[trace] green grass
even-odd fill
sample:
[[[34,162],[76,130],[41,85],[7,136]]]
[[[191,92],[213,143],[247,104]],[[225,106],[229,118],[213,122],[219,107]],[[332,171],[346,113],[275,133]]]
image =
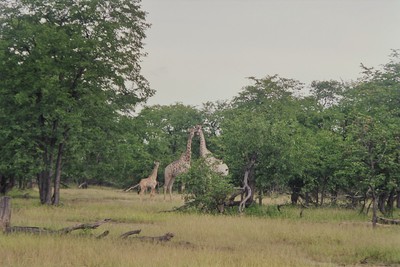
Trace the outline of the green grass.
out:
[[[11,225],[36,226],[58,229],[80,223],[92,222],[111,217],[111,222],[103,225],[94,230],[76,231],[64,236],[20,234],[0,235],[0,266],[244,266],[400,266],[400,226],[389,226],[372,229],[369,222],[370,218],[360,214],[355,210],[347,210],[335,208],[304,209],[300,218],[300,209],[288,206],[282,207],[280,213],[276,208],[274,199],[265,199],[265,206],[249,208],[247,215],[210,215],[163,212],[184,204],[180,195],[174,195],[173,201],[163,201],[163,195],[157,195],[152,201],[147,196],[141,201],[137,193],[128,193],[106,188],[92,188],[87,190],[63,189],[61,193],[62,203],[59,207],[40,206],[36,191],[29,192],[30,198],[18,197],[26,192],[13,192]],[[122,233],[141,228],[141,236],[159,236],[171,231],[175,236],[170,242],[161,244],[142,242],[133,237],[123,240],[118,238]],[[106,230],[110,230],[110,235],[100,240],[94,237]]]

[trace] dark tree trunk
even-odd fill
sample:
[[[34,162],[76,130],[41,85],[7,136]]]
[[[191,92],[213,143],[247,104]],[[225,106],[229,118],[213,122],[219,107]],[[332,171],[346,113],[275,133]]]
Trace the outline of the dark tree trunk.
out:
[[[0,174],[0,193],[1,195],[5,195],[7,190],[6,191],[7,187],[7,179],[5,175]]]
[[[309,192],[306,192],[305,195],[305,205],[308,206],[310,202],[310,199]]]
[[[40,174],[39,172],[38,178],[39,192],[41,204],[46,204],[50,205],[52,202],[51,197],[52,199],[52,187],[51,182],[53,174],[53,154],[54,153],[46,151],[44,154],[45,170],[43,170]],[[53,149],[50,149],[50,151],[53,151]]]
[[[400,209],[400,190],[397,191],[396,202],[396,207]]]
[[[292,205],[296,205],[297,204],[300,197],[300,193],[302,188],[304,185],[304,183],[302,179],[300,178],[294,178],[293,180],[289,181],[289,185],[291,189],[291,201]]]
[[[0,193],[1,195],[5,195],[7,192],[13,188],[15,184],[15,180],[14,177],[8,177],[4,175],[0,174]]]
[[[331,203],[332,205],[336,205],[337,203],[338,192],[337,189],[334,189],[331,193]]]
[[[385,204],[387,200],[389,195],[386,191],[379,194],[378,198],[377,202],[378,200],[378,207],[379,211],[381,211],[383,213],[387,212],[386,211],[386,209]]]
[[[42,171],[42,172],[38,174],[38,178],[39,184],[38,182],[40,199],[41,204],[51,204],[51,176],[49,175],[49,171]]]
[[[64,147],[64,143],[60,143],[58,149],[58,151],[56,163],[56,170],[54,184],[54,191],[52,199],[52,203],[53,205],[57,205],[59,204],[60,194],[61,175],[62,163],[62,159]]]
[[[372,220],[372,224],[375,229],[377,222],[377,215],[378,205],[376,195],[375,188],[371,186],[372,198],[372,213],[373,211]]]
[[[396,193],[394,189],[393,188],[389,194],[387,201],[387,212],[390,214],[392,214],[394,207],[395,197]]]

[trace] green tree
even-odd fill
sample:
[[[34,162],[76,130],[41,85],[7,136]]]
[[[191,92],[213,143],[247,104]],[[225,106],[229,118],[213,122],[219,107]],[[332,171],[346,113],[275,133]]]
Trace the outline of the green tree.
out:
[[[394,197],[400,186],[399,150],[400,146],[399,137],[400,113],[399,102],[400,86],[399,82],[400,72],[398,56],[396,52],[390,62],[381,70],[368,69],[364,66],[364,77],[346,91],[345,97],[340,104],[346,115],[346,139],[348,154],[352,156],[347,168],[356,180],[354,184],[360,189],[367,198],[370,193],[373,206],[373,222],[376,223],[377,209],[385,213],[387,206],[390,211],[393,207]]]
[[[224,120],[221,127],[223,132],[222,139],[226,148],[226,157],[235,183],[240,185],[247,166],[251,166],[249,172],[249,184],[252,195],[249,202],[253,201],[255,189],[262,193],[264,189],[274,187],[284,183],[295,169],[293,158],[297,156],[300,148],[293,137],[298,131],[298,123],[296,117],[298,102],[294,94],[297,90],[302,88],[302,84],[294,80],[282,78],[275,75],[259,79],[252,78],[254,84],[244,88],[232,102],[231,106],[224,114]]]
[[[136,104],[144,101],[154,93],[140,72],[140,59],[143,55],[142,50],[145,31],[149,26],[145,21],[145,13],[140,8],[140,1],[119,0],[115,1],[80,1],[60,0],[38,1],[15,0],[1,3],[2,14],[0,18],[0,83],[1,105],[4,112],[1,123],[6,126],[6,135],[0,141],[11,144],[6,150],[13,148],[16,152],[11,159],[3,158],[11,167],[5,172],[17,174],[17,168],[21,165],[35,166],[30,168],[28,176],[37,173],[39,183],[41,203],[58,204],[62,164],[62,160],[72,142],[77,140],[82,133],[86,135],[95,134],[106,129],[108,125],[114,123],[121,114],[116,111],[125,111],[134,108]]]

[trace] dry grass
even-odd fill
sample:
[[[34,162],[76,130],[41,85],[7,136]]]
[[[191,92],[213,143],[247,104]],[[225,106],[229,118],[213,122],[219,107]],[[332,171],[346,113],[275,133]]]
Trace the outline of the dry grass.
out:
[[[110,217],[113,221],[90,231],[77,231],[65,236],[37,236],[26,234],[0,235],[0,266],[238,266],[359,266],[400,265],[400,226],[395,226],[373,229],[367,224],[368,218],[357,215],[356,211],[333,209],[315,209],[305,210],[301,219],[298,209],[285,207],[281,213],[274,212],[272,216],[219,216],[160,212],[182,205],[181,197],[176,195],[173,200],[164,202],[161,194],[150,201],[147,196],[142,202],[137,194],[102,188],[84,190],[66,189],[61,192],[63,205],[59,207],[47,207],[38,204],[37,192],[30,192],[31,198],[12,198],[12,225],[39,226],[56,229],[84,222],[92,222]],[[121,233],[136,229],[142,229],[141,235],[158,236],[168,232],[174,232],[175,236],[169,243],[157,244],[139,241],[133,237],[123,240],[117,238]],[[110,235],[100,240],[93,237],[109,229]]]

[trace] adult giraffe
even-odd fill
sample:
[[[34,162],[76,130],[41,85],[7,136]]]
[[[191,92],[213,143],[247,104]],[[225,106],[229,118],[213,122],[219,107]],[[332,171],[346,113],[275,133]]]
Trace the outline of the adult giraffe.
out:
[[[206,162],[209,167],[215,172],[220,174],[224,176],[227,176],[229,172],[229,168],[228,167],[222,160],[215,158],[212,154],[212,152],[207,149],[206,142],[203,131],[202,130],[202,126],[200,125],[196,125],[195,130],[196,128],[196,134],[199,135],[200,139],[200,156],[205,159]]]
[[[195,132],[195,127],[188,129],[189,133],[189,134],[187,142],[186,150],[181,156],[179,159],[173,162],[166,166],[164,174],[164,201],[166,198],[166,194],[169,189],[170,200],[171,198],[172,200],[172,189],[175,178],[179,175],[188,171],[190,167],[191,161],[191,146],[193,137]]]

